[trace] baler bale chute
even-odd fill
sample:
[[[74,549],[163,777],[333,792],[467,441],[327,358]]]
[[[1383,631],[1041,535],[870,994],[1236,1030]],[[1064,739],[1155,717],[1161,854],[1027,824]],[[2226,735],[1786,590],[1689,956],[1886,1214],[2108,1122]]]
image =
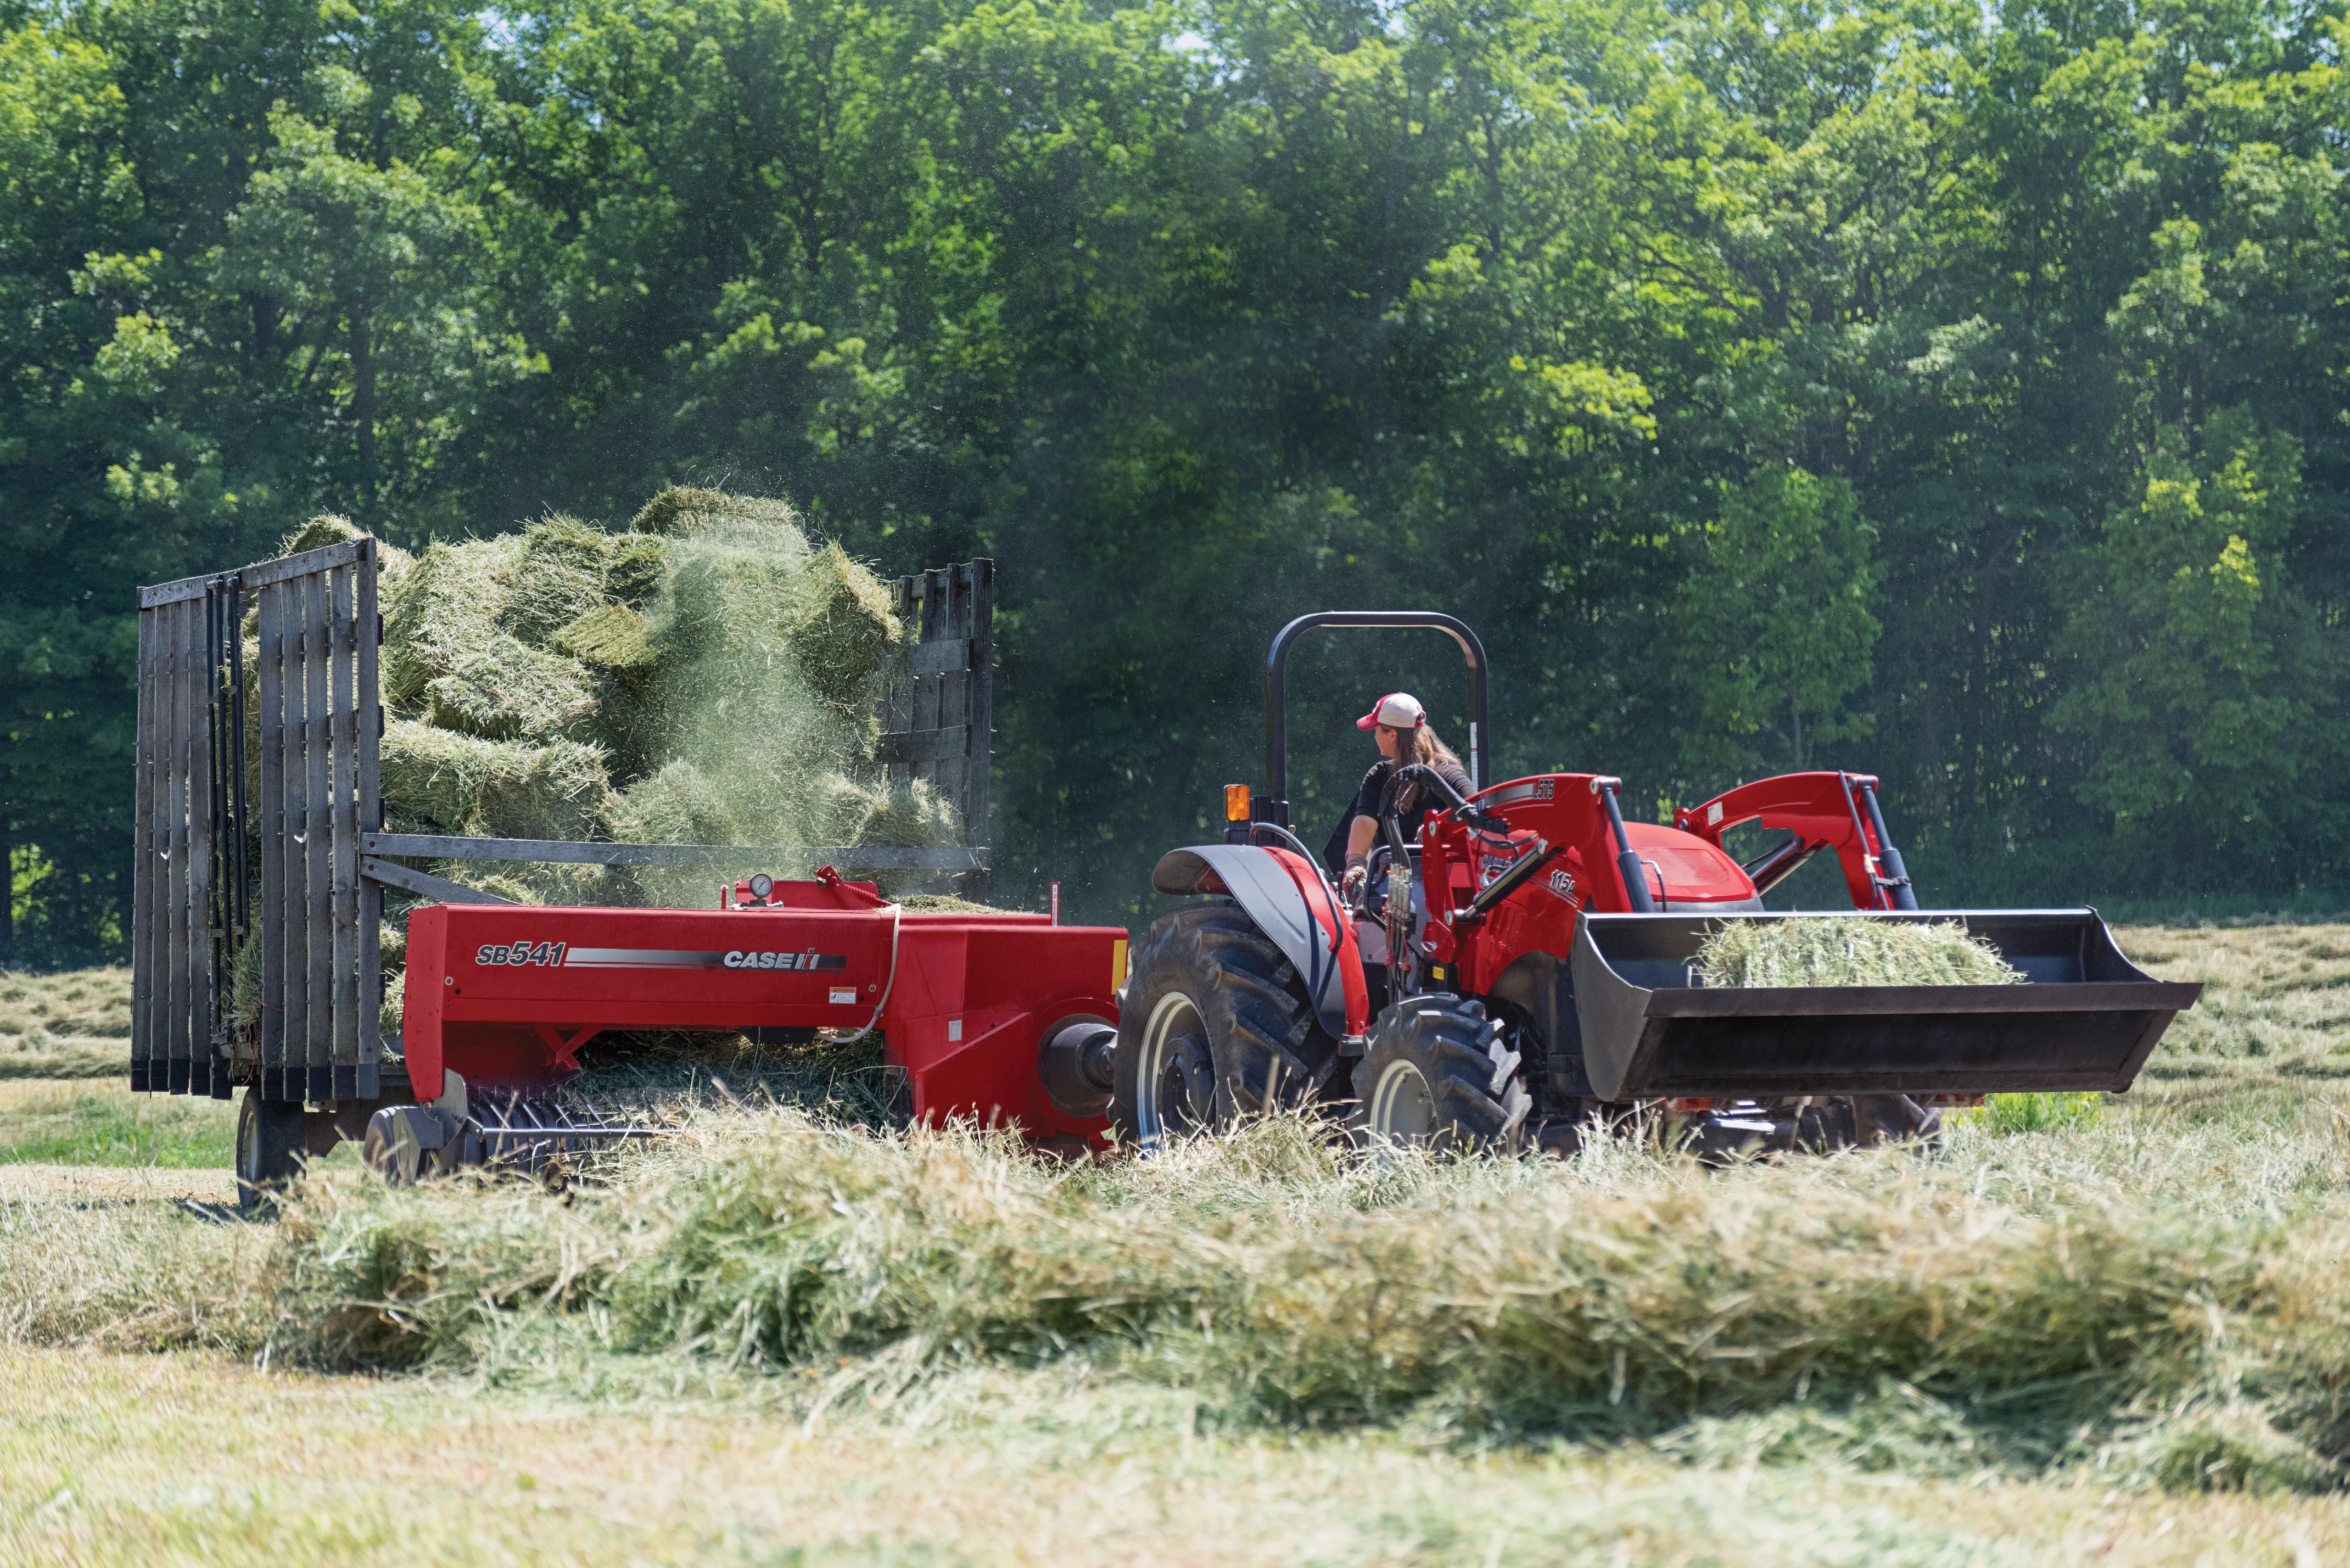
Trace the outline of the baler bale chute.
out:
[[[230,1097],[242,1089],[237,1154],[240,1195],[248,1205],[342,1140],[362,1141],[369,1161],[397,1179],[479,1160],[525,1163],[657,1132],[628,1109],[591,1105],[576,1092],[582,1048],[608,1030],[769,1032],[787,1041],[878,1029],[902,1116],[1015,1126],[1040,1142],[1099,1147],[1128,932],[1004,910],[908,909],[833,867],[882,872],[983,898],[992,695],[993,562],[975,561],[897,580],[895,616],[919,630],[867,763],[878,786],[917,780],[956,809],[967,842],[926,847],[658,844],[441,835],[385,830],[376,540],[363,535],[240,569],[140,590],[138,854],[133,869],[133,1090]],[[694,909],[524,905],[425,868],[517,864],[708,871],[716,907]],[[378,934],[386,888],[411,895],[401,1033],[380,1033],[385,981]],[[242,1021],[230,1002],[241,952],[258,984],[258,1023]],[[717,869],[792,862],[820,867],[812,880],[716,876]],[[242,625],[255,611],[257,679],[249,702]]]
[[[1159,892],[1219,899],[1166,914],[1138,941],[1121,1029],[1114,1114],[1123,1132],[1148,1147],[1217,1117],[1306,1102],[1347,1106],[1367,1139],[1457,1146],[1571,1147],[1586,1124],[1653,1106],[1707,1147],[1783,1147],[1939,1135],[1939,1108],[2011,1091],[2126,1091],[2175,1014],[2196,1001],[2200,986],[2157,981],[2129,963],[2093,909],[1921,912],[1869,774],[1819,771],[1756,781],[1677,814],[1673,826],[1627,820],[1617,777],[1562,772],[1489,784],[1486,659],[1476,634],[1452,616],[1409,611],[1309,614],[1280,630],[1268,655],[1266,789],[1232,788],[1226,842],[1170,851],[1153,877]],[[1292,826],[1286,788],[1284,662],[1297,637],[1317,628],[1428,628],[1452,638],[1470,669],[1469,796],[1462,798],[1432,768],[1405,767],[1389,780],[1364,898],[1350,906]],[[1700,947],[1725,927],[1831,918],[1764,911],[1761,895],[1823,850],[1835,854],[1856,919],[1891,924],[1954,923],[1997,955],[2020,983],[1709,987],[1700,982]],[[1726,852],[1723,836],[1750,823],[1787,836],[1744,866]],[[1397,796],[1409,785],[1438,805],[1416,836],[1404,834]]]

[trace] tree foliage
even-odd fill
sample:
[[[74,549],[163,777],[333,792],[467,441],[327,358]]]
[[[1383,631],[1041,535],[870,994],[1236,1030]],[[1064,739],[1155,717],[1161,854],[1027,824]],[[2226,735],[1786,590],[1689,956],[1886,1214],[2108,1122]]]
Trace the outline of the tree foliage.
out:
[[[1274,627],[1314,607],[1411,604],[1462,613],[1495,654],[1496,764],[1617,772],[1648,801],[1694,800],[1762,767],[1851,764],[1877,774],[1929,897],[2059,897],[2341,877],[2345,468],[2343,10],[2293,0],[1694,4],[1692,0],[1172,0],[1127,8],[1055,0],[565,0],[525,15],[418,0],[81,0],[0,8],[0,826],[43,867],[18,956],[78,957],[117,941],[129,830],[132,587],[255,557],[307,514],[338,509],[399,543],[504,528],[551,507],[618,517],[679,479],[786,493],[856,552],[900,572],[984,551],[1003,563],[998,860],[1007,889],[1050,876],[1098,915],[1139,910],[1155,854],[1211,825],[1218,784],[1254,776],[1259,659]],[[1369,639],[1303,650],[1293,796],[1312,826],[1363,759],[1344,713],[1403,683],[1458,726],[1460,667],[1441,644]]]

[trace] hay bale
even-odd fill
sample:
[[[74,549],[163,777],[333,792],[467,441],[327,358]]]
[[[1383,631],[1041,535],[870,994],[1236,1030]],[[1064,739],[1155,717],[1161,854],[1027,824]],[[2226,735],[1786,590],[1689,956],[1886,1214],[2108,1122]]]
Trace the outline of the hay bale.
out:
[[[278,553],[283,556],[365,537],[368,532],[346,517],[334,514],[319,514],[282,540]],[[380,591],[403,574],[413,563],[413,557],[400,548],[378,539],[379,587]]]
[[[1978,985],[2022,983],[2024,977],[1958,922],[1887,921],[1866,917],[1825,917],[1771,920],[1730,920],[1702,943],[1695,963],[1707,987],[1755,988],[1827,986]]]
[[[944,847],[961,843],[962,823],[951,803],[934,792],[927,781],[912,780],[876,786],[871,792],[873,808],[858,836],[849,841],[863,846],[903,847]]]
[[[564,515],[544,516],[515,535],[432,546],[386,598],[385,698],[399,720],[386,732],[383,773],[387,810],[404,826],[446,833],[764,846],[954,844],[960,834],[952,811],[925,786],[862,784],[841,771],[871,755],[879,704],[902,668],[901,632],[885,584],[836,545],[813,546],[785,502],[676,488],[652,498],[626,534],[608,534]],[[712,876],[569,867],[517,869],[505,874],[539,899],[621,901],[659,895],[701,904]],[[460,867],[454,879],[486,885]]]
[[[521,542],[517,536],[461,543],[437,543],[427,548],[396,590],[385,596],[385,635],[380,661],[380,685],[385,702],[396,713],[411,714],[421,709],[427,685],[481,655],[497,635],[506,596],[504,568],[521,557]]]
[[[239,1023],[249,1029],[257,1029],[261,1021],[264,944],[261,931],[256,929],[236,950],[232,959],[230,997],[231,1013]]]
[[[603,604],[556,630],[550,646],[594,669],[614,671],[649,670],[658,659],[650,625],[643,614],[623,603]]]
[[[501,564],[504,597],[499,612],[499,629],[534,647],[545,646],[556,630],[605,604],[605,582],[616,547],[611,535],[559,514],[538,520],[522,533],[519,550]]]
[[[851,559],[837,542],[813,553],[793,584],[788,597],[788,628],[792,644],[819,698],[842,712],[869,719],[899,670],[903,656],[901,624],[893,613],[889,590],[874,574]]]
[[[612,797],[606,817],[618,842],[722,845],[746,842],[743,828],[730,802],[728,792],[689,760],[678,759]]]
[[[606,569],[604,590],[608,599],[619,606],[640,609],[658,594],[666,572],[666,554],[660,539],[642,535],[627,535],[613,538]]]
[[[494,740],[543,740],[573,735],[593,716],[597,707],[597,690],[579,661],[537,649],[501,631],[478,652],[463,657],[449,673],[433,678],[423,687],[421,717],[424,723]]]
[[[745,496],[722,491],[690,487],[671,487],[653,496],[632,520],[631,528],[638,533],[682,537],[698,534],[743,528],[799,531],[797,516],[786,502],[775,498]]]
[[[395,720],[387,724],[382,747],[381,784],[387,811],[441,833],[469,836],[574,840],[588,837],[602,821],[610,792],[600,750],[574,742],[556,741],[536,745],[489,740],[411,721]]]
[[[604,583],[615,548],[608,535],[570,518],[556,516],[536,522],[520,535],[432,545],[384,599],[386,625],[380,679],[385,701],[396,712],[415,716],[434,682],[453,680],[474,687],[473,702],[452,700],[451,717],[489,710],[482,733],[493,738],[552,732],[532,726],[573,703],[592,708],[592,685],[587,670],[551,643],[556,632],[605,606]],[[483,700],[494,691],[501,661],[516,665],[514,681],[538,689],[504,706]]]

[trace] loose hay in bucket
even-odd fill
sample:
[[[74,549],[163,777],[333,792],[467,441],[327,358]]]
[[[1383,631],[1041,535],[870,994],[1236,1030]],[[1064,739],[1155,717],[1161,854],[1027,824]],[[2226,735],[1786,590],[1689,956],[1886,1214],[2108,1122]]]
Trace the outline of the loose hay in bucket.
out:
[[[2021,983],[2024,977],[1957,922],[1892,921],[1862,917],[1730,921],[1704,940],[1696,957],[1697,969],[1705,986],[1729,988],[1943,985],[1997,985]]]

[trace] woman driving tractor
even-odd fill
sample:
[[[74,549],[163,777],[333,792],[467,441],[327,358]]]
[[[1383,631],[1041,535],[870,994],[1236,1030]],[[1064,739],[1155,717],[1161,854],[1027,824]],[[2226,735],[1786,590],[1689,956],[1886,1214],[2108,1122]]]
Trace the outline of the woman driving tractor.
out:
[[[1378,816],[1388,783],[1399,769],[1417,764],[1430,766],[1462,798],[1471,794],[1471,781],[1458,756],[1434,733],[1421,704],[1409,693],[1395,692],[1381,697],[1368,712],[1356,722],[1358,730],[1372,731],[1382,757],[1368,769],[1333,840],[1344,836],[1343,891],[1349,902],[1359,902],[1367,874],[1367,859],[1378,836]],[[1421,784],[1408,782],[1399,786],[1396,802],[1402,828],[1408,839],[1417,835],[1427,814],[1443,805]]]

